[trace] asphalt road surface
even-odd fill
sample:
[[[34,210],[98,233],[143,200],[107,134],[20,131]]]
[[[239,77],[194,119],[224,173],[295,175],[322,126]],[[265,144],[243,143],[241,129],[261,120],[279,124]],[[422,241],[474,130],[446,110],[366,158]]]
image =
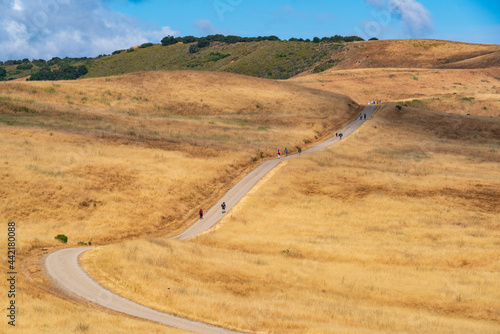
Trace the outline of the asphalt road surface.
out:
[[[239,333],[237,332],[203,323],[181,318],[152,309],[131,301],[111,292],[92,279],[81,267],[78,259],[81,254],[93,247],[66,248],[49,254],[45,257],[44,263],[47,274],[58,288],[65,293],[77,299],[81,298],[106,308],[136,317],[153,321],[169,326],[197,333]],[[245,177],[222,197],[217,204],[206,212],[203,219],[199,220],[185,231],[173,238],[183,240],[197,235],[209,229],[217,223],[223,216],[221,212],[221,205],[224,200],[227,206],[227,211],[234,207],[252,188],[257,182],[282,161],[297,158],[297,154],[278,159],[265,161]],[[368,120],[376,109],[377,105],[371,105],[364,108],[363,113],[367,115],[366,120],[358,118],[338,132],[343,134],[343,138],[347,137]],[[335,137],[325,141],[302,152],[303,155],[318,151],[332,145],[341,139]]]

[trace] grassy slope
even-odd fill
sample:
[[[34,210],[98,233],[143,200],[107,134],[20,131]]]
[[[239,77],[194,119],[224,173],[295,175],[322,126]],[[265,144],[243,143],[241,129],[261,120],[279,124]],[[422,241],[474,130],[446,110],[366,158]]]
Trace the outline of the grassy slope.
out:
[[[329,70],[322,73],[307,75],[294,78],[289,81],[305,86],[348,95],[359,103],[364,104],[371,100],[380,99],[384,101],[396,101],[417,100],[421,107],[444,112],[498,117],[500,108],[500,67],[495,68],[473,69],[443,69],[395,68],[373,69],[335,70]],[[467,103],[460,103],[461,99],[475,97]]]
[[[457,116],[405,107],[400,111],[390,104],[355,134],[332,148],[312,155],[305,155],[281,166],[227,216],[215,230],[192,240],[181,242],[157,238],[137,240],[97,249],[84,257],[84,266],[104,285],[130,298],[159,309],[226,326],[256,331],[299,333],[369,332],[468,333],[495,333],[499,325],[500,299],[499,270],[500,212],[497,203],[500,193],[500,120],[490,118]]]
[[[261,150],[264,157],[273,156],[277,147],[306,147],[341,128],[358,110],[356,105],[347,97],[305,88],[291,84],[246,77],[228,73],[186,72],[148,72],[115,77],[62,82],[4,82],[0,84],[0,220],[18,222],[18,264],[25,261],[28,254],[63,245],[53,237],[59,233],[69,236],[68,246],[76,246],[79,241],[101,244],[151,234],[171,234],[194,221],[199,208],[209,206],[259,160]],[[100,312],[59,299],[32,285],[20,275],[18,302],[23,307],[16,330],[24,333],[41,332],[60,333],[69,331],[93,333],[120,332],[139,332],[146,327],[148,332],[160,332],[164,327]],[[46,284],[37,262],[26,264],[26,270],[37,283]],[[6,272],[5,263],[0,268]],[[5,240],[0,243],[6,249]]]
[[[339,44],[320,45],[311,43],[264,41],[262,42],[240,43],[228,45],[223,43],[213,43],[211,47],[203,48],[199,53],[193,54],[188,53],[190,45],[180,43],[166,47],[158,45],[144,49],[137,49],[133,52],[123,52],[119,54],[97,59],[91,67],[87,77],[96,77],[120,74],[140,71],[163,70],[185,70],[190,69],[199,70],[224,71],[265,78],[285,79],[298,74],[306,70],[335,50],[343,46]],[[217,55],[228,55],[223,58]]]
[[[500,50],[500,45],[488,45],[436,40],[419,40],[411,39],[409,40],[385,40],[379,41],[357,42],[350,45],[342,52],[336,55],[336,58],[340,60],[340,64],[336,68],[341,70],[346,69],[371,68],[431,68],[438,67],[445,64],[450,64],[472,58],[492,53]]]
[[[289,147],[292,152],[296,146],[305,147],[339,129],[357,110],[356,105],[346,97],[287,84],[225,73],[194,72],[156,72],[101,79],[93,79],[55,84],[46,82],[4,83],[0,85],[1,156],[3,205],[2,216],[6,219],[22,219],[34,229],[26,241],[35,242],[35,234],[41,243],[46,243],[58,233],[70,234],[72,242],[93,240],[99,242],[166,229],[171,231],[189,223],[200,205],[216,200],[215,196],[235,182],[245,169],[249,168],[262,157],[274,156],[276,148]]]
[[[304,73],[312,73],[317,66],[323,69],[332,67],[339,69],[409,67],[422,68],[441,66],[452,66],[456,63],[455,68],[473,68],[497,65],[498,60],[493,53],[500,50],[500,46],[429,40],[388,40],[335,44],[320,44],[299,42],[271,41],[231,44],[215,43],[196,54],[188,54],[189,46],[181,43],[166,47],[158,45],[144,49],[137,49],[133,52],[123,52],[119,54],[96,59],[90,70],[88,77],[106,76],[141,71],[160,70],[183,70],[188,69],[218,71],[225,71],[264,78],[285,79]],[[213,54],[228,55],[224,59]],[[465,64],[460,62],[466,60]]]
[[[480,68],[500,66],[498,55],[500,45],[486,45],[434,40],[384,40],[351,43],[325,44],[279,41],[268,41],[231,44],[215,43],[196,54],[189,54],[189,45],[179,44],[163,47],[158,44],[148,48],[135,48],[133,52],[123,51],[117,54],[74,63],[88,65],[90,72],[86,77],[101,77],[143,71],[166,70],[197,70],[224,71],[264,78],[285,79],[298,75],[312,73],[315,69],[321,71],[333,67],[340,70],[363,68],[427,68],[431,67],[454,68]],[[36,67],[31,71],[17,71],[15,66],[7,66],[7,79],[27,77]]]

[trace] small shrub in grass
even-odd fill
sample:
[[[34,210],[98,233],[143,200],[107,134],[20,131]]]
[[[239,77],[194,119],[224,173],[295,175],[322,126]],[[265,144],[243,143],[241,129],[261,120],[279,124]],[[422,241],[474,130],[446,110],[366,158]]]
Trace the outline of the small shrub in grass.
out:
[[[79,240],[78,245],[83,246],[91,246],[91,242],[89,241],[88,243],[80,241]]]
[[[68,237],[62,234],[58,234],[55,238],[55,239],[59,239],[60,240],[64,243],[67,243],[68,238],[66,238]]]

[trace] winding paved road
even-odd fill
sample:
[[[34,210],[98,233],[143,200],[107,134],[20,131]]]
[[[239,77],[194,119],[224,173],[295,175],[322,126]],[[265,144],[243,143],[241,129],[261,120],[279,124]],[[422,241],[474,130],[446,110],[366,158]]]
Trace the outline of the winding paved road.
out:
[[[169,326],[197,333],[239,333],[230,330],[178,317],[149,308],[129,300],[111,292],[92,279],[80,266],[78,259],[81,254],[93,247],[80,247],[64,249],[48,254],[45,259],[44,263],[47,274],[58,288],[70,295],[87,300],[103,307],[137,317],[157,322]],[[217,204],[205,213],[203,220],[199,220],[185,231],[173,238],[183,240],[195,236],[211,228],[222,218],[220,207],[222,200],[226,202],[228,209],[233,208],[250,190],[258,181],[282,161],[288,160],[299,156],[295,154],[280,159],[265,161],[245,177],[222,197]],[[367,120],[358,118],[340,131],[345,137],[349,135],[362,125]],[[301,154],[306,154],[318,151],[332,145],[340,139],[334,137],[306,150]],[[373,105],[364,108],[363,112],[370,118],[377,106]]]

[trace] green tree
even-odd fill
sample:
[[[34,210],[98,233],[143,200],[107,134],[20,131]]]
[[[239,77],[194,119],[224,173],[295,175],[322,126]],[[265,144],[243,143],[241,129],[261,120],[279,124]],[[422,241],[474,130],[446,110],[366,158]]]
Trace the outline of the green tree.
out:
[[[197,46],[201,49],[201,48],[208,47],[211,43],[209,39],[205,37],[206,38],[201,38],[198,42]]]
[[[88,73],[88,70],[86,66],[84,65],[79,65],[77,69],[77,73],[78,77],[85,75]]]
[[[198,38],[197,38],[193,36],[186,36],[181,39],[182,43],[187,44],[193,43],[198,41]]]
[[[33,68],[33,65],[29,63],[23,63],[25,64],[18,65],[17,68],[19,70],[29,70]]]
[[[161,40],[162,46],[167,46],[172,45],[177,43],[177,39],[172,36],[168,35]]]
[[[3,80],[7,74],[7,71],[2,67],[0,67],[0,80]]]
[[[191,45],[189,49],[189,53],[194,54],[200,51],[200,49],[196,44],[192,44],[194,45]]]
[[[313,43],[319,43],[320,41],[319,37],[314,37],[313,39]]]

